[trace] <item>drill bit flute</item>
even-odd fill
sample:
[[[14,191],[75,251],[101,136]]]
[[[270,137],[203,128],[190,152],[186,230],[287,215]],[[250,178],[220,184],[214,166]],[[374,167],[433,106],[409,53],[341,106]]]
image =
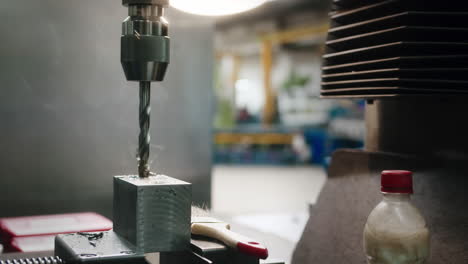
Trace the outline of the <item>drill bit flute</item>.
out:
[[[150,101],[151,91],[150,87],[151,83],[149,82],[143,81],[140,82],[139,95],[139,122],[140,130],[138,146],[138,175],[141,177],[148,177],[151,173],[149,164],[150,142],[150,135],[149,131],[150,125],[150,114],[151,110]]]
[[[139,125],[140,129],[138,143],[138,151],[137,155],[138,163],[138,175],[143,178],[151,175],[149,163],[150,143],[150,98],[151,94],[150,87],[152,81],[163,81],[169,61],[169,49],[170,45],[168,35],[168,25],[166,21],[163,17],[164,9],[168,4],[168,0],[123,0],[123,4],[128,7],[129,17],[123,21],[121,43],[121,61],[127,80],[132,81],[138,81],[140,85],[139,96]]]

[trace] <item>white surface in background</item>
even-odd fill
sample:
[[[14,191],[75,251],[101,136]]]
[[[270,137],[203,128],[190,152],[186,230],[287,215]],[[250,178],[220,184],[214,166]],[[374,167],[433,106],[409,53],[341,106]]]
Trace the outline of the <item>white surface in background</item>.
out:
[[[309,205],[315,203],[326,180],[326,174],[321,167],[244,166],[243,166],[217,166],[213,168],[212,181],[212,212],[213,216],[230,223],[234,231],[263,243],[269,250],[270,255],[269,259],[278,259],[290,263],[294,250],[308,219]]]
[[[306,212],[298,212],[296,213],[286,213],[254,215],[237,216],[233,218],[233,222],[255,229],[262,232],[272,234],[287,240],[291,242],[296,243],[300,240],[304,229],[310,215]]]
[[[255,80],[243,79],[239,79],[235,85],[235,99],[236,109],[240,109],[245,108],[252,114],[259,115],[263,109],[265,98],[264,91],[259,83],[255,83],[254,84]]]
[[[0,244],[0,254],[4,253],[3,252],[3,246],[4,245]]]
[[[310,166],[302,167],[268,166],[217,166],[213,168],[212,179],[212,211],[216,213],[235,215],[260,214],[266,213],[289,212],[296,212],[307,211],[309,204],[315,204],[319,194],[326,180],[326,175],[323,168]]]

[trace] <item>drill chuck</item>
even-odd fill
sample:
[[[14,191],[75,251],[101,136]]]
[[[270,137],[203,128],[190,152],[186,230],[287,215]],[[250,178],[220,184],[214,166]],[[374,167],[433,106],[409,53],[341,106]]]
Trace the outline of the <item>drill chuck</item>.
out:
[[[124,6],[137,5],[157,5],[165,7],[169,5],[169,0],[123,0],[122,3]]]
[[[128,81],[163,81],[169,62],[170,44],[170,40],[168,36],[168,24],[164,17],[164,6],[166,6],[168,1],[158,0],[124,0],[123,4],[128,7],[129,17],[124,20],[122,28],[121,47],[121,63]]]

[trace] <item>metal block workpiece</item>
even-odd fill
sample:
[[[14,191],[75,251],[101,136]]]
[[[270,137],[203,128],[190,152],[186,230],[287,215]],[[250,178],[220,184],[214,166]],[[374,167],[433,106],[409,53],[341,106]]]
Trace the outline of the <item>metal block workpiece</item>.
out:
[[[114,211],[113,215],[114,225],[114,230],[117,234],[136,246],[136,250],[143,253],[162,252],[170,252],[188,250],[190,243],[190,236],[191,206],[191,184],[186,182],[162,175],[159,175],[146,178],[140,178],[137,176],[118,176],[114,177]]]

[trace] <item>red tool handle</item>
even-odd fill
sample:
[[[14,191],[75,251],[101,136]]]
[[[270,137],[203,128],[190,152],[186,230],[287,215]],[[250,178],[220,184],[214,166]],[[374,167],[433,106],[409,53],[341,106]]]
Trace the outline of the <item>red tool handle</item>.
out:
[[[268,256],[268,249],[264,246],[257,242],[251,239],[236,233],[228,229],[229,225],[225,223],[193,223],[191,229],[192,234],[205,236],[217,239],[223,242],[230,247],[237,250],[242,253],[262,259],[266,259]]]
[[[257,257],[261,259],[266,259],[268,256],[268,249],[264,246],[260,244],[257,242],[238,242],[237,244],[237,248],[240,252]]]

